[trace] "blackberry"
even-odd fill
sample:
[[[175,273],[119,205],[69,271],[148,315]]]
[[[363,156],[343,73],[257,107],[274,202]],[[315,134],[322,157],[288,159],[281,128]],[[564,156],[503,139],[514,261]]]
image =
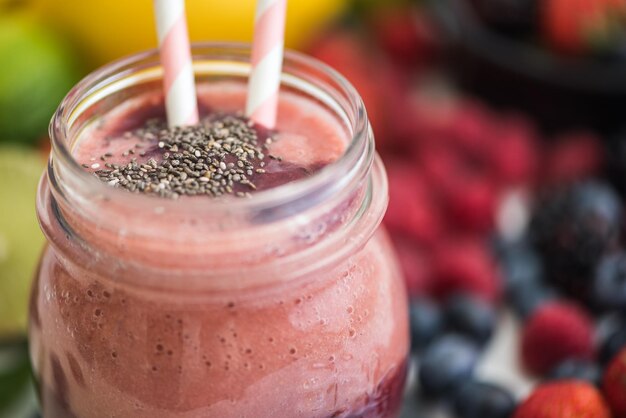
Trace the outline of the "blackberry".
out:
[[[557,190],[541,199],[531,222],[531,238],[543,258],[547,278],[565,292],[586,301],[591,293],[595,268],[602,257],[608,252],[616,248],[622,224],[622,216],[621,203],[616,193],[609,185],[596,181],[587,181]]]
[[[593,284],[592,300],[594,307],[601,310],[626,312],[626,252],[618,252],[604,257],[598,264]]]

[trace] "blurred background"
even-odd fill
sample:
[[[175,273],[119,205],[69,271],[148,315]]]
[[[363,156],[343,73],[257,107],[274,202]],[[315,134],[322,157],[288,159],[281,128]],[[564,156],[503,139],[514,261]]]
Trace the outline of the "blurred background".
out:
[[[341,71],[363,96],[390,179],[390,205],[385,221],[399,254],[412,300],[440,300],[452,292],[465,291],[489,301],[506,300],[516,309],[527,302],[514,299],[520,274],[534,283],[541,277],[532,261],[520,262],[520,257],[542,252],[525,241],[527,227],[544,196],[593,179],[596,189],[609,190],[621,202],[626,171],[626,48],[626,1],[614,0],[289,0],[286,34],[287,46],[313,55]],[[67,91],[88,72],[114,59],[157,45],[151,0],[0,0],[0,348],[0,417],[32,417],[37,407],[29,375],[25,338],[28,290],[44,240],[34,215],[35,190],[49,151],[47,128],[50,117]],[[187,0],[187,17],[192,40],[251,40],[254,0]],[[503,249],[503,243],[520,243],[515,254]]]

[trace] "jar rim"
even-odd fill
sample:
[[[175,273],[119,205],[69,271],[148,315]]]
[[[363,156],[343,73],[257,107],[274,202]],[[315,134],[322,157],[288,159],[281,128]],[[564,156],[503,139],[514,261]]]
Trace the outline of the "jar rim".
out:
[[[370,128],[364,103],[355,88],[339,73],[331,67],[316,59],[292,50],[285,50],[281,87],[285,83],[286,70],[293,66],[298,66],[315,72],[331,83],[333,88],[347,100],[343,102],[351,108],[342,110],[350,112],[352,119],[349,126],[351,138],[348,138],[346,149],[338,159],[330,163],[311,176],[269,189],[253,193],[250,198],[243,199],[231,197],[212,199],[210,206],[202,199],[194,199],[186,205],[190,210],[200,209],[204,212],[227,211],[255,212],[305,199],[321,193],[326,196],[344,187],[349,180],[361,177],[371,165],[375,155],[373,141],[369,141]],[[54,160],[58,165],[63,165],[69,175],[87,183],[90,189],[106,192],[111,198],[155,203],[155,197],[131,193],[125,190],[111,187],[83,169],[68,147],[69,128],[68,123],[77,107],[85,100],[85,96],[123,77],[124,72],[147,60],[155,61],[153,65],[161,71],[158,48],[125,57],[101,67],[84,78],[70,90],[59,106],[50,123],[50,135]],[[249,57],[251,48],[247,43],[219,42],[202,42],[192,44],[192,56],[195,66],[203,51],[208,50],[218,54],[223,59]],[[159,199],[159,206],[167,207],[176,204],[175,200]],[[249,59],[244,63],[249,73]],[[311,201],[321,200],[319,196]]]

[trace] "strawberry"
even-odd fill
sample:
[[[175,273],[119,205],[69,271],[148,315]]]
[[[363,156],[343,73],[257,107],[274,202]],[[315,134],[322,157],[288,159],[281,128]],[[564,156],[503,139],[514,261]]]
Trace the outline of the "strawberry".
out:
[[[521,350],[523,364],[529,371],[539,374],[544,374],[566,359],[574,358],[590,360],[594,358],[595,350],[593,339],[593,322],[589,315],[579,307],[569,303],[558,301],[544,303],[535,311],[524,326],[522,333]]]
[[[557,382],[540,384],[527,399],[518,406],[512,418],[572,418],[576,417],[585,418],[612,418],[605,401],[597,389],[589,383],[576,380],[562,380]]]
[[[540,12],[544,36],[549,44],[555,49],[568,54],[579,55],[594,47],[605,47],[613,42],[621,36],[621,27],[620,23],[626,16],[626,0],[543,0]]]
[[[497,302],[501,295],[501,279],[493,259],[486,245],[481,241],[465,239],[451,239],[441,243],[435,248],[433,256],[433,272],[432,291],[434,297],[443,300],[456,293],[467,293],[493,303]]]
[[[618,418],[626,417],[626,347],[610,361],[604,375],[602,388],[609,404],[615,416]]]

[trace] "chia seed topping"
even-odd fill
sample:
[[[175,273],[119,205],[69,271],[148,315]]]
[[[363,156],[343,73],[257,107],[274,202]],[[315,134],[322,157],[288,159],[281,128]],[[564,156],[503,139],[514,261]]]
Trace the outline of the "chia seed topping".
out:
[[[259,141],[254,125],[244,117],[233,115],[214,115],[202,120],[199,125],[166,129],[161,121],[149,120],[143,127],[124,136],[128,138],[135,137],[141,142],[134,147],[143,151],[136,153],[141,157],[155,155],[143,163],[137,162],[135,149],[131,148],[121,153],[122,157],[134,156],[127,164],[120,165],[108,163],[104,164],[105,169],[99,169],[93,172],[100,180],[113,187],[118,187],[133,192],[175,199],[183,195],[202,195],[216,197],[228,194],[239,197],[246,197],[258,187],[249,179],[253,174],[264,175],[267,159],[277,158],[268,153],[267,145],[273,141]],[[100,157],[103,162],[113,156],[110,152]],[[100,164],[95,163],[89,167],[95,169],[99,168]]]

